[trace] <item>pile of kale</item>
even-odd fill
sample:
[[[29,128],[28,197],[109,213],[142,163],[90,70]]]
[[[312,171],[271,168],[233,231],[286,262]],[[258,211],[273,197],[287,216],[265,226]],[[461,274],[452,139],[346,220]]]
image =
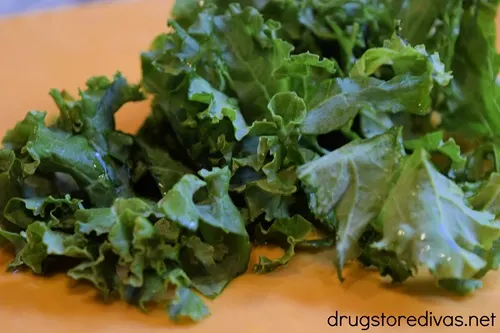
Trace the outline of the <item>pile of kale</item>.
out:
[[[0,245],[11,245],[16,252],[9,269],[29,268],[38,274],[64,270],[73,279],[89,281],[107,297],[117,296],[144,309],[151,302],[165,304],[171,318],[188,317],[197,321],[210,313],[197,292],[211,298],[220,294],[229,282],[252,265],[257,273],[270,272],[288,263],[297,251],[335,248],[334,262],[341,280],[344,266],[356,260],[399,283],[415,275],[418,269],[428,269],[442,287],[463,294],[481,287],[481,278],[500,264],[500,147],[500,94],[496,79],[500,63],[496,51],[495,15],[499,0],[249,0],[236,2],[220,0],[179,0],[174,8],[168,31],[156,37],[149,51],[142,53],[142,83],[130,85],[119,72],[112,78],[92,77],[76,99],[64,91],[52,90],[50,94],[61,112],[55,122],[49,123],[44,112],[31,112],[4,136],[0,159]],[[114,114],[126,103],[143,100],[152,95],[151,113],[134,136],[115,129]],[[282,246],[285,255],[276,259],[261,257],[258,263],[249,263],[252,244],[266,244]]]

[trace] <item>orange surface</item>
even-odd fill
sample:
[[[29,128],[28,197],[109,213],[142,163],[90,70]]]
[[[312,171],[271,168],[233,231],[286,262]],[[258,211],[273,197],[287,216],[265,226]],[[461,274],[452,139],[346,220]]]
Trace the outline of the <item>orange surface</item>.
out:
[[[85,332],[107,333],[194,332],[204,333],[235,332],[259,333],[264,332],[361,332],[360,328],[340,327],[334,328],[327,326],[327,318],[336,312],[347,315],[418,315],[430,310],[435,315],[491,315],[495,310],[500,317],[500,273],[490,273],[485,280],[485,287],[468,298],[453,297],[439,289],[424,275],[401,286],[392,286],[377,275],[353,265],[346,273],[347,280],[343,285],[338,281],[329,254],[319,255],[300,255],[286,268],[266,276],[257,276],[250,272],[234,281],[220,298],[208,304],[213,315],[199,325],[174,326],[160,309],[147,315],[123,303],[104,304],[99,301],[93,289],[74,283],[65,277],[35,278],[29,273],[9,274],[0,269],[0,332],[76,333]],[[137,81],[140,76],[138,53],[147,47],[153,36],[165,28],[166,17],[173,2],[164,0],[144,0],[86,7],[11,18],[0,21],[0,133],[11,127],[31,108],[55,112],[55,107],[47,94],[50,88],[66,88],[72,92],[84,84],[87,77],[96,74],[112,75],[118,68],[132,81]],[[122,129],[133,130],[138,127],[149,106],[143,103],[126,107],[118,116],[118,124]],[[370,328],[370,332],[453,332],[458,328],[404,326],[397,328]],[[500,318],[496,318],[496,327],[471,327],[458,329],[465,332],[500,332]],[[5,253],[0,253],[0,266],[5,266],[11,257]]]

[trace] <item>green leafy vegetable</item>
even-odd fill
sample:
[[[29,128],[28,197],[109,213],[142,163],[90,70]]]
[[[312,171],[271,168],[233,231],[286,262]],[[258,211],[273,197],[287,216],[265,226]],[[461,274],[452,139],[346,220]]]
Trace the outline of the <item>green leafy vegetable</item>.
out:
[[[460,148],[456,143],[453,138],[448,139],[445,143],[443,140],[443,132],[441,131],[429,133],[417,139],[409,140],[404,143],[406,149],[415,150],[419,148],[425,149],[430,152],[438,152],[448,157],[452,161],[454,169],[459,169],[465,167],[466,159],[461,155]]]
[[[372,245],[378,249],[393,251],[403,260],[415,269],[423,264],[439,279],[446,279],[469,278],[486,266],[486,262],[473,252],[476,247],[487,250],[491,249],[493,242],[500,237],[500,225],[494,220],[495,216],[489,213],[475,211],[467,205],[462,192],[458,186],[440,173],[430,164],[426,151],[418,148],[401,166],[400,177],[392,189],[382,209],[375,225],[376,229],[382,232],[385,238]]]
[[[294,217],[283,219],[276,219],[269,229],[265,230],[260,226],[263,237],[266,241],[272,241],[279,244],[287,244],[288,247],[283,256],[275,260],[271,260],[263,256],[260,257],[259,262],[254,268],[254,271],[261,273],[265,273],[270,272],[287,263],[295,254],[295,247],[306,239],[313,230],[312,224],[299,215],[292,216]]]
[[[486,184],[473,196],[469,200],[472,206],[478,209],[488,211],[496,216],[500,215],[500,208],[499,204],[500,196],[500,174],[496,173],[492,173]]]
[[[319,218],[335,225],[336,233],[337,265],[340,271],[343,267],[345,262],[357,258],[360,253],[358,242],[369,223],[377,216],[380,206],[386,198],[395,169],[404,153],[402,145],[400,129],[363,141],[354,141],[345,146],[299,168],[298,175],[309,197],[311,211]]]
[[[498,1],[494,0],[486,1],[463,1],[463,13],[460,23],[460,33],[457,38],[455,50],[456,55],[453,59],[451,68],[453,72],[454,80],[447,93],[446,105],[443,109],[446,115],[443,120],[445,128],[454,132],[460,132],[466,135],[493,137],[497,136],[500,123],[498,100],[499,90],[496,80],[499,69],[499,65],[496,47],[495,19],[497,11]]]
[[[268,273],[285,268],[299,252],[332,249],[339,280],[344,281],[343,268],[355,260],[402,284],[423,269],[429,270],[439,286],[462,295],[482,287],[482,277],[500,267],[500,138],[500,91],[496,79],[499,70],[494,19],[498,0],[345,0],[331,1],[309,0],[178,0],[168,22],[170,30],[155,36],[150,48],[140,54],[142,77],[139,84],[129,84],[119,71],[111,79],[101,76],[91,77],[76,98],[55,88],[49,92],[60,113],[53,123],[46,123],[46,112],[31,111],[4,135],[0,158],[0,244],[14,250],[9,269],[29,268],[38,275],[64,270],[71,279],[88,281],[107,298],[118,297],[148,312],[153,304],[162,304],[172,320],[201,320],[210,314],[203,298],[214,298],[251,265],[255,273]],[[151,96],[151,111],[137,133],[124,133],[115,128],[115,114],[127,103],[142,101]],[[285,252],[278,258],[259,257],[258,262],[250,262],[252,243],[279,246]]]

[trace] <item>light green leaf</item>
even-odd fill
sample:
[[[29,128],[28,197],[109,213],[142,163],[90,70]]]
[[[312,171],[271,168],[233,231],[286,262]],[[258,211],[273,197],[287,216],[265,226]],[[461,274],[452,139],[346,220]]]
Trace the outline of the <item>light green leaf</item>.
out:
[[[195,321],[199,321],[204,318],[208,316],[210,313],[208,309],[199,296],[189,289],[184,287],[178,287],[176,290],[176,297],[169,306],[168,309],[169,316],[174,320],[177,320],[182,317],[188,317]]]
[[[487,262],[474,252],[476,248],[489,250],[494,242],[500,235],[500,226],[491,213],[476,211],[469,207],[462,191],[455,183],[439,173],[429,161],[427,152],[419,147],[401,166],[400,175],[383,206],[375,225],[384,237],[373,245],[376,249],[394,252],[398,259],[408,263],[414,270],[423,265],[438,279],[469,279],[486,266]]]
[[[425,149],[429,152],[437,152],[441,153],[449,158],[452,162],[452,169],[459,169],[464,167],[466,162],[465,158],[461,155],[460,148],[456,143],[454,139],[450,138],[444,143],[444,134],[441,130],[436,132],[432,132],[425,135],[420,138],[416,139],[409,140],[404,143],[406,149],[415,150],[419,148]]]
[[[163,198],[158,204],[163,213],[170,219],[178,223],[184,227],[191,230],[197,230],[199,221],[199,214],[198,209],[193,200],[194,194],[207,184],[194,175],[184,175],[179,181]]]
[[[487,183],[473,196],[469,200],[470,203],[475,209],[480,210],[487,211],[491,213],[496,216],[500,216],[500,174],[495,172],[491,174],[489,178]]]
[[[20,253],[20,257],[23,263],[30,267],[34,272],[39,274],[43,273],[42,264],[49,255],[86,259],[90,259],[91,255],[85,248],[87,241],[81,234],[75,234],[71,235],[57,231],[51,230],[44,222],[34,222],[27,227],[26,234],[26,245]]]
[[[67,219],[71,219],[76,211],[83,208],[82,201],[78,199],[73,199],[68,195],[62,198],[55,198],[51,196],[45,197],[35,197],[28,199],[23,199],[16,197],[12,198],[7,204],[4,210],[4,217],[13,224],[18,226],[24,228],[37,221],[45,221],[52,227],[68,228],[73,229],[73,221],[64,221]]]
[[[286,265],[295,254],[295,246],[306,239],[314,229],[312,224],[301,216],[299,215],[294,215],[293,217],[289,218],[276,219],[269,229],[264,229],[260,226],[260,230],[266,242],[268,241],[285,247],[285,253],[282,257],[272,260],[271,260],[264,256],[259,256],[259,263],[254,266],[254,271],[258,273],[269,273],[282,266]]]
[[[404,154],[401,135],[401,129],[394,129],[386,133],[367,140],[355,141],[326,155],[319,159],[301,166],[298,170],[298,176],[309,198],[309,203],[311,210],[318,218],[328,221],[334,219],[336,223],[337,235],[337,265],[340,277],[345,262],[356,258],[361,254],[358,241],[371,221],[376,218],[385,199],[390,189],[392,178],[400,160]]]
[[[438,55],[428,55],[423,46],[411,47],[398,37],[394,37],[385,43],[384,47],[368,49],[357,61],[350,73],[350,78],[325,81],[308,103],[308,114],[302,126],[302,132],[309,134],[324,134],[340,128],[355,116],[361,109],[366,108],[391,113],[406,112],[421,115],[429,113],[431,104],[431,92],[434,86],[434,81],[445,87],[451,79],[451,75],[444,71],[444,66],[440,63]],[[385,65],[393,66],[394,77],[388,80],[371,77]]]
[[[248,132],[248,127],[237,105],[237,101],[226,96],[212,87],[209,82],[208,82],[196,74],[191,74],[190,78],[189,93],[188,91],[189,100],[203,103],[208,105],[208,108],[204,111],[198,114],[198,117],[202,119],[207,118],[211,119],[214,124],[226,117],[230,119],[234,127],[234,135],[237,140],[241,140]]]

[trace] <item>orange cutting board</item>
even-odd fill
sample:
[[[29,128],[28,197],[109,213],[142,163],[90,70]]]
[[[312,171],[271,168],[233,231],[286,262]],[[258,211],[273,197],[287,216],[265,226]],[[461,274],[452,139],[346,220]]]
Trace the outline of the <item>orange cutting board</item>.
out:
[[[380,278],[377,273],[367,271],[353,264],[346,272],[346,280],[343,284],[338,281],[331,260],[331,253],[316,255],[298,255],[289,266],[268,275],[256,275],[251,271],[235,280],[217,300],[208,303],[212,315],[200,324],[179,326],[171,323],[160,309],[144,314],[135,308],[120,302],[105,304],[101,302],[92,288],[74,282],[64,276],[41,278],[28,273],[8,273],[0,268],[0,332],[75,333],[88,332],[105,333],[196,332],[203,333],[240,332],[247,333],[286,332],[361,332],[362,327],[329,327],[327,319],[336,313],[354,316],[419,316],[431,311],[436,316],[470,316],[489,316],[497,310],[500,317],[500,273],[490,273],[484,281],[484,288],[465,298],[452,296],[436,287],[426,273],[400,286],[395,286]],[[83,86],[87,77],[98,74],[111,75],[118,69],[132,81],[138,81],[140,77],[139,51],[146,49],[154,35],[166,29],[166,19],[172,5],[172,0],[145,0],[141,1],[123,1],[27,15],[0,20],[0,134],[10,128],[30,110],[37,109],[55,113],[56,109],[48,94],[50,88],[64,88],[74,93]],[[148,103],[128,105],[118,114],[118,124],[121,129],[135,131],[148,111]],[[457,327],[410,327],[404,324],[400,327],[371,327],[370,332],[455,332]],[[500,318],[496,318],[495,327],[474,326],[460,329],[465,332],[500,332]],[[10,254],[0,251],[0,266],[4,267],[11,258]],[[268,255],[277,255],[276,250],[265,250]],[[256,261],[258,250],[253,256],[252,264]]]

